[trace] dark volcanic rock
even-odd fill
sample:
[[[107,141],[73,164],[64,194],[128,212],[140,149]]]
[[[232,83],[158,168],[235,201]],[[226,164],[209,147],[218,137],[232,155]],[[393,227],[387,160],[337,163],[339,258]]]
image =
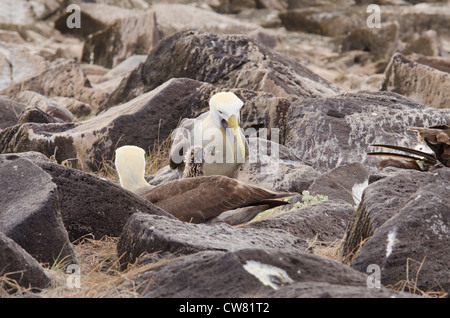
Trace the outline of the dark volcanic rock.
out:
[[[272,190],[301,193],[302,191],[307,189],[320,174],[310,166],[305,164],[296,156],[292,150],[283,145],[271,140],[272,136],[267,139],[262,137],[256,138],[251,135],[248,139],[249,153],[249,157],[240,170],[237,179],[249,183]],[[279,136],[280,142],[284,143],[286,139]]]
[[[352,205],[356,205],[360,202],[363,191],[368,186],[369,174],[369,170],[363,165],[359,163],[353,163],[338,167],[323,175],[316,179],[308,189],[311,195],[326,195],[330,200],[335,199],[341,199]]]
[[[329,7],[316,7],[290,10],[282,12],[279,15],[282,23],[286,28],[287,30],[294,31],[292,30],[300,31],[328,36],[335,36],[344,35],[352,30],[366,26],[366,6],[353,6],[345,8],[339,8],[331,6]]]
[[[87,39],[84,46],[82,59],[85,63],[93,61],[96,64],[104,66],[108,68],[113,68],[130,56],[137,54],[148,54],[153,48],[159,40],[160,35],[157,26],[155,12],[150,10],[131,15],[117,21],[116,23],[90,35]]]
[[[188,298],[203,297],[260,297],[264,298],[283,297],[353,297],[357,298],[366,297],[370,298],[397,297],[416,297],[410,294],[400,293],[386,288],[367,288],[367,275],[352,270],[347,266],[329,259],[314,255],[276,250],[271,250],[249,248],[232,251],[204,251],[170,260],[157,264],[150,269],[136,276],[133,283],[138,286],[137,292],[144,297],[184,297]],[[260,311],[265,309],[263,302]]]
[[[258,229],[264,229],[268,231],[277,230],[284,230],[291,234],[304,240],[310,240],[315,239],[326,242],[332,242],[343,237],[347,226],[353,219],[355,214],[354,207],[341,200],[331,200],[313,204],[300,208],[295,208],[288,212],[268,219],[250,223],[247,227]]]
[[[365,190],[362,202],[356,217],[346,235],[343,251],[344,255],[355,251],[361,240],[368,239],[361,248],[352,261],[351,266],[364,272],[369,264],[377,264],[381,269],[381,281],[384,285],[397,283],[409,279],[409,283],[423,291],[432,290],[440,290],[449,291],[450,271],[448,266],[450,251],[448,243],[450,239],[450,202],[449,198],[450,188],[450,171],[447,167],[430,172],[402,171],[382,179],[372,184]]]
[[[68,61],[56,62],[38,74],[19,83],[0,90],[0,94],[2,94],[13,97],[26,90],[35,92],[48,97],[59,96],[72,97],[96,107],[107,98],[107,94],[102,91],[93,88],[86,75],[77,62],[69,59]]]
[[[339,88],[323,79],[305,67],[290,59],[271,50],[252,38],[244,35],[226,35],[190,30],[177,33],[161,40],[142,65],[133,71],[110,96],[104,107],[110,107],[127,101],[143,93],[153,89],[170,79],[184,77],[214,84],[216,87],[229,89],[234,88],[243,88],[256,91],[265,91],[279,97],[287,97],[293,99],[305,97],[331,96],[341,92]]]
[[[18,120],[18,124],[20,125],[24,123],[31,123],[29,122],[36,123],[63,123],[63,120],[59,119],[56,118],[50,115],[38,108],[34,107],[29,107],[22,112]]]
[[[4,96],[0,96],[0,130],[17,124],[20,113],[26,108],[26,105],[12,101]]]
[[[359,28],[368,27],[367,20],[374,10],[367,12],[368,5],[346,5],[336,5],[309,7],[301,6],[301,9],[288,10],[280,12],[279,16],[286,29],[292,31],[299,31],[324,35],[327,36],[335,36],[346,35],[351,31]],[[435,30],[439,36],[448,36],[450,28],[449,10],[445,3],[441,5],[419,6],[389,5],[380,6],[381,22],[392,22],[397,21],[400,27],[399,31],[401,35],[417,32],[421,33],[428,30]],[[291,7],[298,7],[298,1],[296,5]],[[368,2],[369,5],[375,2]]]
[[[352,286],[332,284],[324,282],[303,282],[301,283],[294,283],[279,290],[273,291],[267,294],[267,297],[284,298],[418,298],[420,297],[406,292],[398,292],[388,288],[369,288],[366,286]]]
[[[390,91],[398,93],[408,97],[418,102],[438,108],[450,108],[450,74],[413,61],[408,59],[399,53],[397,53],[392,58],[385,72],[383,82],[381,86],[381,91]]]
[[[50,176],[28,159],[19,158],[16,154],[0,156],[0,230],[19,245],[40,262],[50,264],[61,261],[68,263],[76,262],[76,258],[61,218],[59,202],[55,184],[51,180]]]
[[[357,50],[366,51],[370,53],[370,55],[374,61],[381,60],[385,60],[386,64],[396,49],[398,40],[399,25],[397,21],[383,24],[380,28],[375,28],[371,29],[366,26],[350,31],[349,33],[344,39],[342,43],[342,51]]]
[[[22,248],[11,239],[1,232],[0,233],[0,276],[16,281],[18,285],[27,288],[38,289],[42,289],[46,287],[50,284],[50,278],[45,273],[43,269],[36,260],[32,257]],[[14,291],[14,288],[2,281],[0,284],[0,288],[2,287],[8,290]]]
[[[136,279],[136,285],[142,286],[137,292],[144,292],[143,297],[267,297],[272,293],[280,293],[289,286],[301,282],[327,282],[331,284],[346,286],[357,286],[361,287],[366,285],[366,275],[353,270],[347,266],[332,260],[320,256],[283,250],[252,248],[240,248],[232,251],[204,251],[178,258],[154,267],[140,275]]]
[[[296,101],[291,106],[288,115],[288,129],[286,145],[303,161],[312,163],[314,168],[319,171],[326,171],[348,163],[358,162],[373,170],[377,169],[377,163],[379,159],[367,156],[366,153],[375,149],[368,148],[370,144],[378,143],[396,145],[414,148],[418,143],[416,133],[407,130],[407,126],[425,127],[450,121],[450,110],[439,110],[418,103],[394,93],[380,92],[373,93],[365,92],[358,93],[345,94],[334,97],[322,98],[313,98]]]
[[[67,137],[62,136],[62,133],[76,126],[74,123],[50,123],[46,124],[40,123],[27,123],[29,122],[9,127],[0,132],[0,153],[17,153],[31,151],[39,152],[48,157],[55,156],[57,162],[62,162],[67,159],[76,158],[77,154],[71,136]]]
[[[229,251],[247,247],[274,248],[281,248],[292,251],[303,250],[308,246],[305,241],[296,237],[281,229],[257,229],[246,227],[235,228],[223,223],[210,225],[204,224],[193,224],[158,216],[135,213],[129,219],[120,238],[117,248],[118,255],[122,256],[121,261],[123,267],[129,263],[133,263],[142,253],[159,253],[163,255],[185,255],[207,250]]]
[[[35,107],[43,111],[51,116],[63,120],[60,122],[71,122],[76,120],[74,115],[68,110],[66,108],[59,105],[54,101],[46,97],[35,92],[29,91],[20,92],[15,98],[15,101],[22,103],[31,107]]]

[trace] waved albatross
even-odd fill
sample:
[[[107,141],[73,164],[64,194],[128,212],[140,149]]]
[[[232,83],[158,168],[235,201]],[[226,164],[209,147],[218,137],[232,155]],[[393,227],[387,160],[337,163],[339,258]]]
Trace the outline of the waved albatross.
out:
[[[206,157],[203,172],[205,176],[212,175],[222,175],[235,178],[241,165],[245,162],[246,156],[248,156],[248,145],[240,125],[240,110],[244,104],[234,93],[228,92],[221,92],[212,96],[209,102],[210,110],[202,114],[196,118],[186,118],[182,120],[179,126],[173,133],[173,141],[170,153],[170,168],[177,169],[181,177],[183,173],[185,165],[184,159],[187,152],[194,144],[203,148]]]
[[[277,192],[244,183],[228,177],[219,175],[191,177],[174,180],[157,186],[152,186],[147,183],[144,177],[145,173],[145,151],[141,148],[134,146],[124,146],[116,149],[115,164],[121,186],[126,189],[146,199],[182,221],[194,223],[202,223],[218,216],[223,212],[244,207],[260,205],[266,207],[273,207],[287,203],[281,199],[293,194],[284,192]],[[194,169],[189,164],[187,169]]]

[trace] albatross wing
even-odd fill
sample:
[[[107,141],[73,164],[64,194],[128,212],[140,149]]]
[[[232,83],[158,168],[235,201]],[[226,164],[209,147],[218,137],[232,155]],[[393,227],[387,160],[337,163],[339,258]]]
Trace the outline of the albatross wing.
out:
[[[202,177],[181,179],[166,183],[152,189],[148,189],[138,194],[151,202],[161,208],[183,221],[195,223],[202,223],[221,214],[222,212],[248,206],[273,203],[274,200],[283,198],[293,194],[282,192],[276,192],[240,182],[240,181],[223,176],[206,176]]]

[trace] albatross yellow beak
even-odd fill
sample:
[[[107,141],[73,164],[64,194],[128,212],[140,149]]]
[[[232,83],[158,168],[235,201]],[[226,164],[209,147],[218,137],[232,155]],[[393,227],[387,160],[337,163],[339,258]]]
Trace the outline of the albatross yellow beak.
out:
[[[231,115],[228,120],[227,122],[233,133],[235,141],[239,147],[241,151],[243,159],[244,157],[245,159],[245,147],[241,136],[240,127],[238,123],[237,119],[235,115]],[[236,147],[236,143],[233,143],[235,147],[231,147],[234,153],[234,158],[237,159],[237,151],[235,151]]]

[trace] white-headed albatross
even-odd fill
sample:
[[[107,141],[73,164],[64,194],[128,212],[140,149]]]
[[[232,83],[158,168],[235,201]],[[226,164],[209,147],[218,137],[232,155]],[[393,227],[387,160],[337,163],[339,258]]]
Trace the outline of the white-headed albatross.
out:
[[[202,114],[198,117],[194,119],[186,118],[182,120],[178,128],[173,132],[173,141],[170,153],[170,167],[179,171],[181,176],[184,171],[184,160],[186,152],[194,145],[203,147],[206,157],[205,164],[203,168],[203,172],[205,176],[212,175],[222,175],[235,178],[240,167],[245,161],[247,154],[248,145],[240,125],[240,110],[244,103],[233,92],[221,92],[212,96],[209,102],[210,110]]]

